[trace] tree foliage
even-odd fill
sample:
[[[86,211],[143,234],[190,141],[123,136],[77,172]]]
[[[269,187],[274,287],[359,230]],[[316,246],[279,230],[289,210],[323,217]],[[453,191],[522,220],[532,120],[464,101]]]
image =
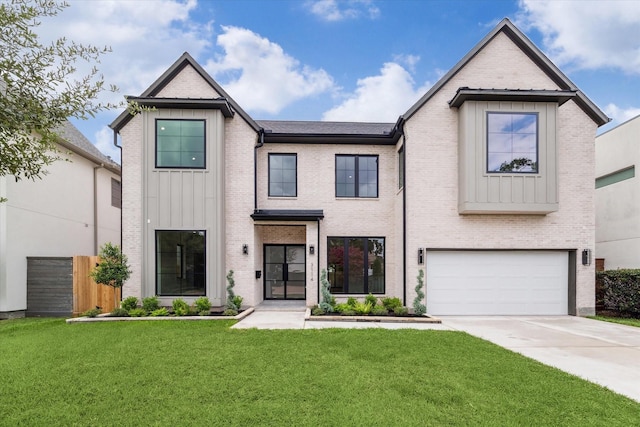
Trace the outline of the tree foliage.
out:
[[[417,277],[417,284],[415,288],[416,296],[413,302],[414,315],[415,314],[420,316],[426,313],[426,306],[422,302],[425,296],[424,292],[422,290],[424,286],[424,272],[421,268]]]
[[[130,277],[131,272],[126,255],[122,253],[119,246],[109,243],[105,243],[101,248],[99,253],[100,261],[96,267],[90,272],[90,276],[96,283],[110,286],[114,288],[121,288],[126,280]]]
[[[98,47],[80,44],[61,37],[48,44],[41,42],[35,30],[41,23],[41,19],[55,17],[69,5],[52,0],[11,0],[0,3],[0,114],[0,176],[13,175],[16,180],[42,178],[46,166],[61,158],[55,144],[58,139],[57,131],[68,118],[86,119],[113,106],[99,102],[97,97],[104,91],[116,91],[115,86],[105,88],[104,79],[96,67],[102,55],[110,51],[109,47]],[[84,67],[91,68],[84,76],[75,78],[78,69]]]

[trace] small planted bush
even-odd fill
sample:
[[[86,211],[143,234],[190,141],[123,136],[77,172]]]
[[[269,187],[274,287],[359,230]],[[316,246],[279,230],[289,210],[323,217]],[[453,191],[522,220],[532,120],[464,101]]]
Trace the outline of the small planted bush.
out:
[[[421,290],[424,286],[424,272],[421,268],[417,277],[417,284],[415,288],[416,294],[413,304],[414,314],[418,316],[423,316],[426,312],[426,306],[422,302],[425,296],[424,292]]]
[[[344,316],[352,316],[356,315],[356,313],[350,305],[349,308],[342,311],[340,314]]]
[[[325,314],[326,313],[324,309],[320,307],[316,306],[312,309],[312,315],[316,316],[320,316]]]
[[[159,317],[165,316],[169,316],[170,313],[169,312],[166,307],[162,307],[152,311],[150,314],[150,316]]]
[[[403,306],[395,307],[393,311],[396,316],[408,316],[408,308]]]
[[[128,317],[129,315],[128,310],[127,310],[123,308],[115,308],[110,312],[110,316],[113,317]]]
[[[228,308],[224,310],[223,315],[226,316],[236,316],[238,313],[238,311],[234,309]]]
[[[607,310],[613,310],[636,317],[640,316],[640,270],[636,269],[622,269],[618,270],[609,270],[602,272],[598,272],[596,276],[602,282],[602,286],[604,305]]]
[[[319,307],[323,312],[322,314],[326,313],[330,313],[334,311],[335,302],[335,298],[330,294],[330,287],[329,283],[327,279],[327,273],[324,268],[321,273],[320,284],[321,282],[321,289],[322,301],[320,302]]]
[[[336,304],[334,308],[335,312],[342,314],[344,311],[348,310],[352,310],[352,308],[349,304],[345,303],[338,303],[340,304]]]
[[[211,307],[211,303],[208,297],[204,296],[206,297],[201,297],[196,299],[194,303],[195,311],[201,316],[209,315],[210,313]]]
[[[386,297],[381,300],[384,307],[389,311],[393,312],[397,307],[401,307],[403,305],[402,304],[401,300],[397,297]]]
[[[240,311],[243,298],[240,296],[235,294],[233,289],[235,285],[235,281],[233,276],[234,274],[233,270],[229,270],[228,276],[226,276],[228,284],[226,288],[227,292],[227,302],[226,306],[228,310],[235,310],[235,315]]]
[[[353,307],[353,311],[358,315],[365,315],[369,314],[372,308],[372,307],[371,303],[367,302],[357,302]]]
[[[353,307],[358,303],[357,299],[354,297],[348,297],[347,300],[347,304]]]
[[[137,308],[138,304],[138,298],[134,296],[130,296],[126,298],[121,302],[121,308],[127,311],[133,310],[133,309]]]
[[[365,296],[365,303],[367,303],[371,304],[372,308],[376,306],[378,301],[377,297],[370,293],[369,294]]]
[[[175,299],[172,303],[173,311],[176,316],[186,316],[190,314],[190,308],[188,304],[183,299],[179,298]]]
[[[83,316],[94,318],[98,316],[98,315],[102,313],[101,309],[97,308],[93,308],[88,310],[83,313]]]
[[[143,298],[142,303],[142,308],[148,313],[150,313],[154,311],[159,309],[159,301],[157,296],[151,296],[153,297],[149,297]]]
[[[128,313],[130,317],[144,317],[148,315],[148,312],[143,308],[139,307],[131,310]]]
[[[384,306],[380,305],[377,305],[371,309],[371,314],[375,316],[386,316],[388,315],[388,311]]]

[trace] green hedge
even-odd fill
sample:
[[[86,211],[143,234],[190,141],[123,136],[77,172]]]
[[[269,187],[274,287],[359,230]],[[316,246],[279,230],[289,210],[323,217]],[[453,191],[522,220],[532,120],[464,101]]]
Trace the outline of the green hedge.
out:
[[[621,269],[619,270],[609,270],[596,273],[597,291],[597,299],[601,298],[605,309],[612,310],[636,316],[640,315],[640,269]]]

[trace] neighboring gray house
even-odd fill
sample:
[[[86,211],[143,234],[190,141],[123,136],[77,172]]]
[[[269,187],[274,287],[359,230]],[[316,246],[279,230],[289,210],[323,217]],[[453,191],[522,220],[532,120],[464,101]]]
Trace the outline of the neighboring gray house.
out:
[[[635,168],[640,162],[640,115],[639,115],[596,137],[596,246],[595,257],[604,259],[604,267],[608,269],[629,268],[640,268],[640,188]]]
[[[77,255],[97,255],[98,247],[107,242],[119,243],[120,239],[121,209],[121,186],[120,167],[91,144],[70,122],[66,122],[60,132],[59,147],[63,157],[71,161],[58,161],[47,167],[48,173],[40,180],[35,181],[24,179],[17,182],[12,176],[0,177],[0,196],[9,200],[0,204],[0,318],[24,316],[27,306],[27,257],[69,257]]]
[[[124,111],[111,125],[123,145],[123,246],[134,271],[122,292],[140,297],[159,295],[163,302],[206,295],[216,304],[224,304],[227,271],[235,271],[236,290],[251,307],[267,299],[301,299],[309,306],[318,303],[320,272],[327,270],[332,293],[340,299],[372,293],[379,296],[398,296],[410,306],[419,269],[426,271],[426,304],[430,314],[552,315],[594,313],[594,265],[582,262],[581,252],[594,249],[594,141],[597,128],[609,120],[514,24],[505,18],[416,103],[393,123],[262,121],[251,118],[187,52],[139,96],[129,98],[152,108],[133,117]]]

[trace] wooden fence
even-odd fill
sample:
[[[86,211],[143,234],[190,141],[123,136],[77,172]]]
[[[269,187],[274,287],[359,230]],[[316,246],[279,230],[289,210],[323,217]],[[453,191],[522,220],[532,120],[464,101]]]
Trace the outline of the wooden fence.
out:
[[[89,272],[99,261],[98,256],[77,256],[73,257],[27,257],[27,316],[45,316],[58,317],[77,316],[90,309],[100,307],[105,314],[119,305],[120,297],[120,289],[115,290],[109,286],[96,284],[89,276]]]

